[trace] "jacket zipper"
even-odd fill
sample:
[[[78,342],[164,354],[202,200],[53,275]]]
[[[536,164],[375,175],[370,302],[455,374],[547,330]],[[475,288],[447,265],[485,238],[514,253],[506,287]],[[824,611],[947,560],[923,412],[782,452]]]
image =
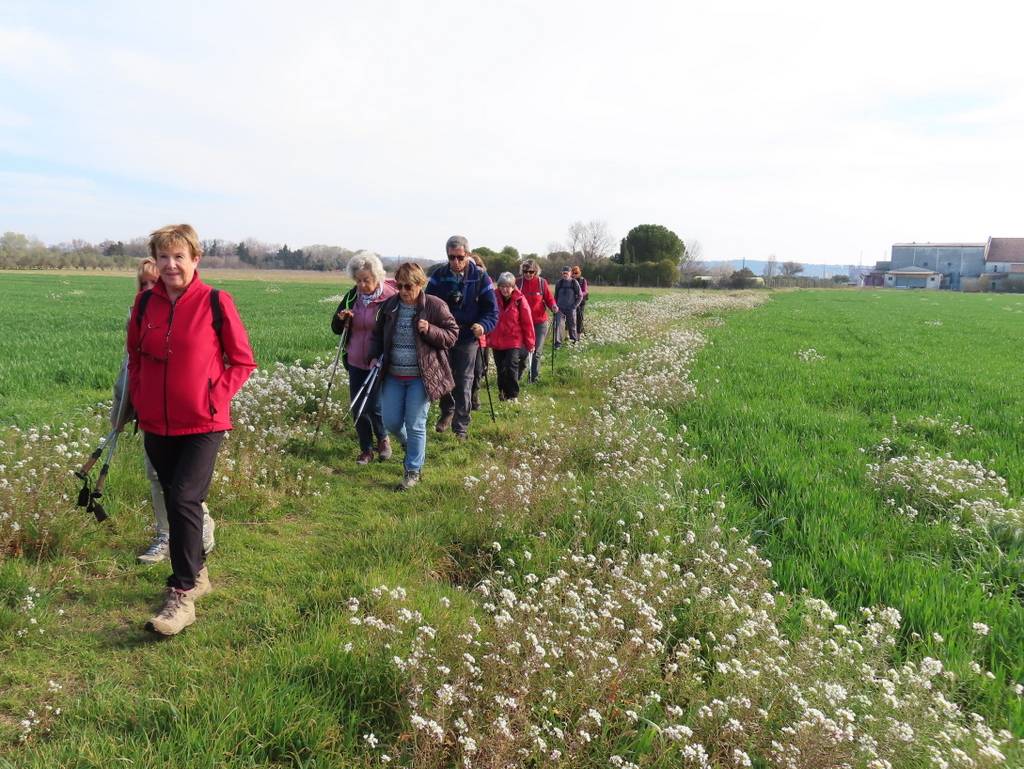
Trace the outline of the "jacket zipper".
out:
[[[163,382],[163,396],[165,423],[165,435],[169,435],[169,417],[167,391],[168,377],[168,370],[170,363],[170,345],[169,343],[174,313],[177,299],[170,303],[172,304],[168,318],[168,325],[165,337],[165,364]]]

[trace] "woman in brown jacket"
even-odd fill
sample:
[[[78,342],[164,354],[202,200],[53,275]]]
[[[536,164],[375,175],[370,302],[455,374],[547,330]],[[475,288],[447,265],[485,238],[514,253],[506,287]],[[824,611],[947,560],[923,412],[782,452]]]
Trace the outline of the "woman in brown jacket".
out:
[[[405,450],[404,477],[395,490],[407,490],[419,482],[421,469],[425,459],[427,418],[431,401],[438,400],[454,388],[454,382],[446,350],[455,345],[459,332],[458,325],[444,301],[422,292],[428,278],[418,264],[403,263],[394,276],[399,294],[383,303],[377,318],[373,336],[373,355],[381,369],[381,405],[384,423],[389,432],[395,435]]]

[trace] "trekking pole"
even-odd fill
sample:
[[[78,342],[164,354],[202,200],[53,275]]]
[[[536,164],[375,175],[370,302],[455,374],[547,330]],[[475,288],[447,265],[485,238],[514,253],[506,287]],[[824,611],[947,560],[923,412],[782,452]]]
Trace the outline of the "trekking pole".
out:
[[[556,340],[558,333],[559,326],[558,322],[559,318],[559,312],[556,312],[553,316],[552,320],[551,351],[551,374],[554,378],[555,372],[556,355],[557,351]]]
[[[335,357],[324,397],[319,408],[313,443],[317,442],[321,428],[326,406],[336,373],[339,361],[346,341],[347,341],[350,325],[346,325],[340,337]]]
[[[363,387],[360,391],[361,394],[365,389],[365,394],[363,395],[362,404],[354,417],[353,424],[357,423],[361,417],[366,406],[372,394],[373,388],[379,375],[380,368],[379,365],[372,368]],[[359,397],[357,393],[357,398],[353,402],[353,407],[357,401]]]
[[[490,414],[493,422],[496,422],[495,412],[494,411],[490,385],[489,382],[489,375],[488,371],[489,367],[486,365],[486,361],[484,361],[484,378],[487,391]],[[478,357],[482,358],[483,349],[478,347]]]

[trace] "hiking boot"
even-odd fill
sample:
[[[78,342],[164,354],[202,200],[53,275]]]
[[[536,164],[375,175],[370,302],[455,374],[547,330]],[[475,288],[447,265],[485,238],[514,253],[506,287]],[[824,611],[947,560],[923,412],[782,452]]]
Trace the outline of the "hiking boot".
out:
[[[461,432],[457,432],[453,434],[459,442],[464,442],[468,440],[468,436],[467,433]]]
[[[161,611],[146,623],[146,629],[164,636],[172,636],[177,634],[195,621],[194,591],[184,591],[173,587],[167,589],[166,599]]]
[[[435,428],[438,433],[446,432],[451,426],[455,412],[450,412],[447,414],[442,414],[438,420]]]
[[[194,589],[187,591],[194,601],[211,592],[212,592],[212,585],[209,579],[207,568],[204,566],[196,576],[195,581]]]
[[[471,411],[478,411],[481,405],[479,400],[478,393],[474,392],[471,397]]]
[[[149,564],[159,563],[168,559],[169,555],[169,534],[158,532],[154,536],[146,550],[137,557],[137,560],[142,563]]]
[[[372,449],[366,449],[359,454],[356,461],[358,465],[367,465],[372,461],[373,457],[373,453]]]
[[[395,488],[396,491],[404,491],[408,490],[420,482],[420,471],[405,470],[402,481]]]
[[[391,458],[392,454],[392,450],[388,436],[378,441],[377,449],[379,461],[385,461]]]
[[[216,543],[214,534],[216,523],[210,515],[205,502],[202,503],[203,513],[203,526],[202,539],[204,554],[209,554],[215,547]]]

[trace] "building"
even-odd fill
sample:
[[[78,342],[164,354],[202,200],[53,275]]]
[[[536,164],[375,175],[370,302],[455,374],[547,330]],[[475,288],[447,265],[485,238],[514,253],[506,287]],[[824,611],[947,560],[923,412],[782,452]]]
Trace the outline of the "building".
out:
[[[997,290],[1011,279],[1024,280],[1024,238],[996,238],[990,237],[985,247],[985,272],[993,282],[992,284]]]
[[[901,288],[923,288],[937,290],[943,285],[943,274],[923,267],[913,266],[894,268],[884,274],[884,287]]]
[[[901,243],[892,245],[890,270],[894,272],[905,271],[899,276],[904,283],[914,278],[914,274],[904,272],[909,268],[919,268],[941,274],[941,287],[956,290],[961,289],[961,278],[978,278],[986,269],[987,254],[989,246],[984,243]],[[887,272],[885,285],[900,285],[894,276],[891,283]],[[994,240],[990,237],[989,244]]]

